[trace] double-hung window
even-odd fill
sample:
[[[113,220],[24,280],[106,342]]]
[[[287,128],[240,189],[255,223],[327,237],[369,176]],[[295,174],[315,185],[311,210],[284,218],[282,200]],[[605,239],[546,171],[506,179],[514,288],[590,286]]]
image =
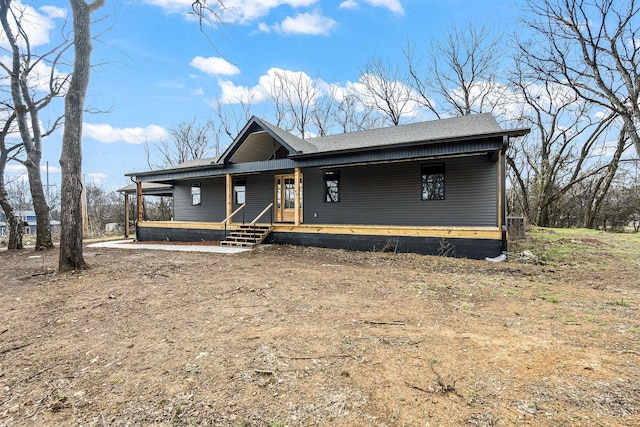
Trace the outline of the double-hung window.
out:
[[[198,181],[198,183],[192,183],[191,186],[192,206],[197,206],[201,205],[201,185]]]
[[[327,203],[336,203],[340,201],[340,172],[332,171],[328,172],[325,172],[324,176],[325,190],[325,197],[324,201]]]
[[[235,203],[240,205],[246,203],[246,178],[235,178],[234,181],[234,199]]]
[[[445,168],[444,164],[422,165],[422,200],[445,200]]]

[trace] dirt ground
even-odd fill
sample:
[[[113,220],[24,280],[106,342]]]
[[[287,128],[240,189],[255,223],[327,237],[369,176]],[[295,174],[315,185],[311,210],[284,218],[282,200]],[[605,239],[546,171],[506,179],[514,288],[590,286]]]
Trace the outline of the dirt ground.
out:
[[[501,263],[402,254],[353,252],[301,247],[273,246],[235,255],[137,250],[87,248],[84,255],[92,269],[63,275],[56,274],[57,252],[0,252],[0,426],[338,426],[640,426],[640,259],[623,250],[613,253],[604,237],[577,239],[573,237],[559,240],[554,244],[578,255],[561,262],[520,262],[516,255]]]

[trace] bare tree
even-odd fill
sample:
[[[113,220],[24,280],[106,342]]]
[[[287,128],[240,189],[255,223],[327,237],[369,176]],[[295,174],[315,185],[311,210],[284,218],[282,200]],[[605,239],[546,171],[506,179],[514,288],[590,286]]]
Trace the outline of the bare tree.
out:
[[[409,73],[408,81],[417,102],[440,118],[444,116],[459,116],[492,111],[499,104],[506,87],[498,82],[498,76],[501,60],[506,57],[501,34],[485,25],[478,27],[469,24],[464,27],[454,27],[445,35],[443,40],[432,40],[426,59],[428,66],[421,67],[422,59],[416,56],[416,47],[409,44],[404,51]]]
[[[182,122],[168,130],[172,141],[164,141],[154,144],[157,153],[159,157],[159,164],[151,164],[151,154],[149,145],[145,142],[145,148],[150,168],[170,168],[191,160],[206,158],[210,156],[213,149],[210,143],[211,123],[207,122],[203,124],[199,123],[197,117],[193,119],[194,120]]]
[[[640,154],[640,10],[636,0],[527,0],[528,7],[532,13],[525,23],[534,31],[535,39],[527,43],[520,43],[520,48],[529,51],[529,63],[543,79],[571,87],[580,97],[614,112],[623,120],[624,130]]]
[[[379,113],[391,124],[395,126],[400,124],[404,115],[410,112],[412,99],[410,88],[403,83],[398,67],[384,62],[380,57],[372,57],[368,61],[359,80],[362,89],[358,93],[361,102],[368,108]]]
[[[314,104],[314,107],[311,112],[311,121],[316,131],[316,135],[321,137],[329,135],[335,123],[333,119],[337,103],[336,99],[337,91],[336,86],[331,86],[328,93],[322,94],[316,97]]]
[[[212,107],[214,114],[217,120],[215,122],[211,121],[210,126],[213,131],[215,155],[219,155],[229,142],[235,138],[244,125],[248,122],[251,117],[251,111],[253,106],[254,96],[250,94],[248,98],[238,98],[235,103],[229,103],[223,104],[219,99],[215,100]]]
[[[611,158],[602,174],[594,180],[594,187],[588,202],[583,223],[587,228],[595,228],[597,215],[599,214],[607,197],[612,184],[617,175],[618,169],[621,163],[623,154],[629,146],[629,139],[624,126],[618,136],[616,145]]]
[[[11,0],[0,0],[0,21],[10,47],[10,64],[0,62],[0,67],[9,75],[12,106],[26,157],[21,160],[27,170],[32,198],[37,221],[36,249],[47,249],[53,247],[50,226],[50,210],[46,199],[40,170],[43,140],[61,124],[62,117],[57,118],[48,129],[44,129],[40,120],[40,112],[51,103],[53,99],[61,95],[68,81],[68,76],[57,74],[56,68],[64,53],[70,45],[66,39],[52,49],[42,55],[36,55],[32,52],[29,37],[22,26],[23,10],[13,5]],[[33,81],[38,79],[38,67],[49,63],[48,89],[41,91]]]
[[[107,189],[95,182],[87,182],[84,186],[86,202],[87,222],[87,228],[91,233],[100,235],[105,229],[105,225],[109,223],[120,223],[124,222],[124,216],[122,212],[119,196],[116,192]]]
[[[4,120],[4,124],[0,130],[0,204],[5,214],[7,220],[9,231],[9,236],[7,248],[9,250],[21,249],[22,247],[19,237],[19,222],[16,218],[14,206],[10,199],[5,178],[6,165],[11,158],[23,149],[22,143],[18,143],[8,146],[6,139],[12,129],[13,122],[15,119],[15,112],[11,111]]]
[[[523,122],[532,128],[532,132],[527,136],[514,142],[509,149],[507,156],[511,180],[519,190],[519,198],[523,211],[528,214],[530,222],[542,226],[562,225],[554,221],[561,215],[561,199],[578,184],[595,176],[600,176],[609,164],[606,155],[607,132],[613,130],[614,114],[599,118],[592,118],[590,114],[594,105],[579,99],[575,93],[564,86],[549,82],[533,82],[521,73],[514,77],[513,83],[518,89],[523,102]]]
[[[292,72],[281,70],[274,70],[272,85],[269,92],[274,103],[275,111],[276,125],[284,128],[288,130],[294,130],[303,138],[309,135],[310,127],[313,123],[313,114],[316,102],[321,93],[318,87],[318,79],[313,80],[303,72]]]
[[[104,5],[105,0],[98,0],[88,3],[84,0],[70,0],[73,16],[73,41],[74,51],[73,72],[65,98],[65,121],[60,162],[62,175],[61,190],[61,228],[59,261],[58,265],[61,272],[80,269],[85,269],[87,265],[83,255],[82,200],[82,132],[84,105],[90,76],[91,62],[91,14]]]
[[[372,108],[361,103],[359,94],[351,89],[347,89],[344,94],[340,97],[335,106],[335,109],[332,114],[333,119],[344,133],[364,130],[378,128],[384,125],[384,119],[373,114]]]

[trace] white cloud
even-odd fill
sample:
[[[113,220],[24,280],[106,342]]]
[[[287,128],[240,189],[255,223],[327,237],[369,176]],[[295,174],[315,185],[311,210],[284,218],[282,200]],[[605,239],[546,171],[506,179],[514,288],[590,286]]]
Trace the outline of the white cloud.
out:
[[[359,5],[357,1],[355,0],[346,0],[342,2],[341,2],[339,6],[340,9],[355,9],[359,7]]]
[[[259,85],[252,88],[245,86],[237,86],[232,82],[227,80],[221,81],[218,82],[222,92],[220,96],[220,100],[223,104],[250,103],[259,103],[268,98],[268,93]]]
[[[125,142],[131,144],[141,144],[145,142],[155,142],[162,141],[168,138],[168,132],[162,127],[155,125],[150,125],[145,128],[136,127],[134,128],[115,128],[108,124],[96,124],[84,123],[83,132],[85,136],[104,143]]]
[[[400,15],[404,15],[404,10],[399,0],[359,0],[362,2],[371,6],[378,7],[382,7],[387,9],[396,14]],[[346,0],[341,2],[339,6],[340,9],[357,9],[360,5],[357,0]]]
[[[40,11],[19,1],[14,1],[11,7],[20,17],[20,22],[23,29],[27,35],[32,48],[49,43],[51,32],[57,28],[55,21],[57,19],[66,19],[67,13],[64,9],[52,6],[45,6],[40,8]],[[0,47],[4,48],[8,48],[8,41],[3,31],[0,30]],[[16,34],[15,25],[10,20],[10,24]],[[23,40],[19,40],[19,44],[23,45]]]
[[[312,13],[302,13],[292,17],[288,17],[281,23],[274,26],[280,32],[286,34],[322,35],[326,35],[329,34],[330,30],[335,27],[336,21],[330,18],[324,16],[318,12]]]
[[[274,91],[279,91],[283,83],[288,83],[297,88],[315,87],[317,96],[331,92],[331,86],[323,81],[318,79],[313,79],[305,73],[301,71],[284,70],[279,68],[271,68],[266,73],[259,77],[258,83],[254,87],[242,86],[236,86],[232,81],[226,80],[221,80],[218,82],[222,92],[219,100],[224,104],[233,104],[241,102],[247,103],[251,101],[253,103],[259,103],[270,99]],[[297,89],[293,88],[288,91],[292,93]],[[284,93],[287,89],[282,90]]]
[[[27,173],[26,168],[24,165],[17,163],[9,163],[8,165],[7,163],[5,170],[7,174],[12,175],[18,175],[25,174]]]
[[[58,167],[50,164],[48,166],[48,173],[60,173],[61,171],[62,170]],[[46,174],[47,172],[47,167],[46,162],[45,164],[41,164],[40,169],[43,174]]]
[[[255,21],[269,14],[271,10],[281,6],[287,6],[294,8],[307,7],[317,3],[319,0],[224,0],[224,9],[220,11],[220,16],[223,22],[228,23],[246,23]],[[145,0],[144,3],[160,7],[168,13],[187,13],[192,12],[192,0]]]
[[[269,33],[271,32],[272,28],[267,24],[263,22],[262,22],[258,24],[258,28],[260,32]]]
[[[240,69],[224,59],[219,57],[212,57],[206,58],[198,56],[191,61],[190,65],[199,70],[210,75],[219,75],[230,76],[240,74]]]
[[[399,15],[404,14],[404,10],[399,0],[362,0],[363,2],[372,6],[379,7],[387,8],[392,12]]]
[[[95,172],[93,173],[89,173],[85,174],[85,178],[87,182],[91,182],[95,184],[101,184],[105,182],[108,178],[109,177],[107,174],[100,172]]]

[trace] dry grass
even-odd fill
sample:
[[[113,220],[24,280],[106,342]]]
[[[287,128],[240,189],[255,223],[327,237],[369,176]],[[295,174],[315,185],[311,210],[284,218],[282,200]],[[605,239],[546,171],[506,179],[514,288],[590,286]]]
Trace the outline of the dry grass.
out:
[[[361,253],[313,248],[276,246],[239,255],[86,249],[91,270],[67,275],[55,275],[56,252],[0,252],[0,426],[60,425],[64,426],[187,425],[245,426],[422,426],[429,425],[640,426],[640,379],[639,262],[635,235],[612,235],[583,231],[535,230],[530,239],[514,249],[509,263],[498,263],[391,253]],[[524,248],[536,255],[525,262],[519,254]]]

